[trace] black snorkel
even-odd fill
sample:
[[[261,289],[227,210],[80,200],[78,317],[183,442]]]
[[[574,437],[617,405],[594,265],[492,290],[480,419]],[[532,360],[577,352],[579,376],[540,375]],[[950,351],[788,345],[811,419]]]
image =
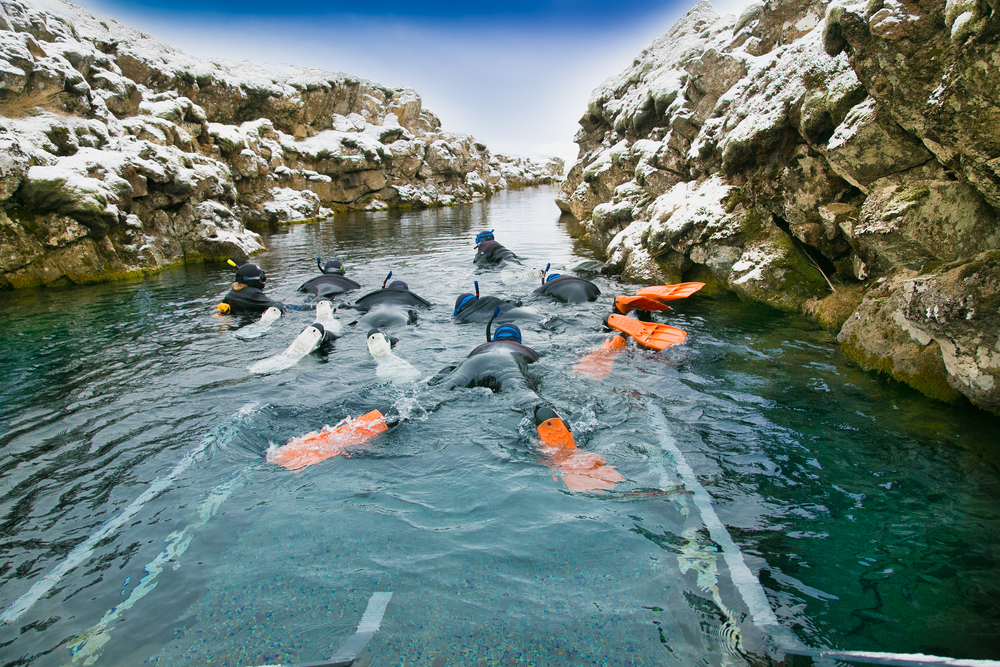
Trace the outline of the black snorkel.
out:
[[[498,305],[494,310],[493,314],[488,322],[486,330],[486,338],[487,342],[492,342],[492,337],[491,330],[492,324],[500,311],[500,307]]]
[[[385,289],[389,279],[390,279],[392,275],[392,271],[390,270],[383,283],[382,288],[383,289]]]
[[[478,300],[480,298],[480,294],[478,281],[474,281],[475,291],[475,295]]]
[[[544,286],[546,282],[546,275],[551,265],[552,264],[548,263],[547,264],[545,268],[542,272],[541,279],[541,284]]]
[[[324,268],[322,264],[322,258],[317,257],[316,260],[317,266],[321,272],[321,273],[325,274],[326,273]]]

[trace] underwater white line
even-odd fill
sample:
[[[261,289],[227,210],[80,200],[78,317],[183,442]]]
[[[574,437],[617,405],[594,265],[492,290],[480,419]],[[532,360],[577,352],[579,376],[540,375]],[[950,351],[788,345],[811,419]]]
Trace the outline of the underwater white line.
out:
[[[105,523],[100,530],[75,547],[59,565],[41,579],[35,583],[0,615],[0,624],[10,624],[17,620],[38,600],[50,591],[66,574],[86,560],[100,542],[120,528],[136,515],[143,506],[172,484],[174,480],[191,466],[204,450],[215,441],[215,437],[209,434],[196,447],[187,453],[164,479],[156,478],[144,492],[127,506],[122,513]],[[237,417],[247,414],[257,405],[249,403],[237,412]]]
[[[96,661],[108,640],[112,629],[109,625],[125,611],[131,608],[156,587],[155,579],[163,570],[169,562],[174,562],[173,570],[181,566],[175,560],[184,553],[190,544],[195,530],[208,522],[222,504],[237,488],[241,487],[252,468],[245,468],[228,480],[214,488],[198,508],[197,518],[181,530],[170,533],[166,547],[155,558],[143,567],[145,574],[126,600],[107,611],[98,623],[77,637],[70,647],[70,651],[73,662],[83,661],[83,665],[91,665]]]
[[[812,650],[804,651],[790,651],[796,655],[808,656],[816,660],[822,660],[838,662],[861,663],[872,665],[884,665],[892,667],[1000,667],[1000,661],[991,660],[961,659],[920,654],[907,654],[859,651]]]
[[[392,592],[375,592],[369,600],[365,611],[355,633],[348,638],[337,650],[335,654],[329,660],[331,667],[342,665],[351,665],[379,628],[387,606],[393,594]]]
[[[679,475],[690,492],[713,541],[721,547],[732,579],[748,607],[756,625],[766,629],[782,648],[802,647],[801,643],[777,620],[759,580],[749,569],[739,548],[732,539],[728,531],[715,512],[710,495],[700,483],[671,435],[666,419],[658,406],[650,404],[649,411],[659,436],[661,447],[673,457]]]
[[[365,611],[357,628],[357,632],[376,632],[379,628],[388,604],[393,594],[392,592],[375,592],[369,600]]]

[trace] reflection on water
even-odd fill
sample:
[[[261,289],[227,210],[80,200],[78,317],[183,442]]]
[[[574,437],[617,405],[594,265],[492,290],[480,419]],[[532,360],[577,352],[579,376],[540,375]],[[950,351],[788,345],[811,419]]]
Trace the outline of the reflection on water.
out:
[[[368,353],[365,332],[352,328],[329,348],[270,375],[253,375],[247,367],[281,353],[312,320],[308,312],[291,312],[256,337],[234,335],[241,323],[211,316],[232,277],[222,266],[179,268],[140,282],[0,294],[0,606],[5,610],[74,552],[86,555],[11,625],[0,626],[0,665],[256,664],[320,659],[353,632],[373,590],[395,591],[381,630],[362,659],[368,664],[739,665],[769,650],[663,440],[675,441],[763,588],[779,621],[806,645],[1000,659],[995,639],[1000,629],[998,420],[967,406],[947,407],[847,364],[831,336],[806,320],[720,297],[694,296],[662,319],[689,332],[687,345],[658,354],[629,348],[600,382],[574,374],[572,365],[604,340],[599,324],[614,295],[635,288],[603,277],[599,302],[576,307],[531,299],[532,283],[503,285],[497,272],[474,272],[474,233],[489,228],[529,266],[563,266],[593,256],[553,205],[553,187],[500,194],[488,203],[425,212],[356,214],[265,233],[269,293],[291,304],[304,302],[296,287],[316,273],[315,257],[340,258],[367,294],[390,272],[435,305],[412,326],[395,328],[397,354],[423,379],[460,360],[484,339],[484,326],[450,322],[454,298],[478,280],[484,294],[521,299],[547,319],[522,326],[524,341],[543,355],[530,371],[539,395],[568,417],[581,448],[601,455],[627,478],[609,494],[572,493],[556,478],[537,448],[531,422],[514,398],[483,389],[459,390],[439,405],[422,382],[392,382]],[[263,461],[268,447],[351,416],[394,405],[408,420],[362,447],[294,474]],[[341,306],[335,316],[347,324],[357,313]]]

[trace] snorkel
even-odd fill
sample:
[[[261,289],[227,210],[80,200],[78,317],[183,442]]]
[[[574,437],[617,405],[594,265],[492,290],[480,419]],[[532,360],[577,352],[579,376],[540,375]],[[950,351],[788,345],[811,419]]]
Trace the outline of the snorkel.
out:
[[[392,271],[390,270],[383,283],[382,288],[383,289],[385,289],[389,279],[390,279],[392,275]]]
[[[322,264],[322,258],[316,257],[316,262],[317,266],[321,272],[321,273],[325,274],[325,270]]]
[[[487,342],[495,342],[499,340],[511,339],[520,344],[522,339],[520,329],[515,325],[507,323],[498,327],[495,335],[492,334],[491,329],[493,322],[500,312],[500,308],[498,305],[494,310],[493,314],[488,322],[486,332]]]
[[[487,342],[492,342],[492,338],[491,329],[493,323],[495,319],[498,315],[500,311],[500,307],[498,305],[494,310],[493,314],[487,324],[486,333],[486,338]]]

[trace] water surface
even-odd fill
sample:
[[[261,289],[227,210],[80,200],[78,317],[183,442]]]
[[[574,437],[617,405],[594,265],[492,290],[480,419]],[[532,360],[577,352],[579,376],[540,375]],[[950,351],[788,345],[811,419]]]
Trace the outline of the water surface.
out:
[[[296,287],[316,274],[315,257],[339,257],[368,293],[389,272],[436,305],[413,326],[397,329],[397,352],[427,378],[484,341],[484,327],[450,322],[455,297],[478,279],[483,293],[521,299],[547,319],[524,327],[524,342],[544,355],[531,371],[539,395],[570,419],[580,447],[601,454],[627,478],[612,493],[571,493],[539,454],[530,419],[512,397],[482,389],[461,390],[439,408],[422,382],[400,388],[377,380],[362,331],[352,330],[324,356],[311,355],[280,374],[251,375],[247,366],[282,351],[312,318],[292,311],[260,339],[240,340],[236,321],[211,316],[233,277],[228,267],[191,265],[138,282],[0,293],[0,605],[4,610],[158,481],[163,487],[11,625],[0,626],[0,665],[258,664],[322,659],[353,632],[372,591],[394,591],[385,620],[359,665],[738,665],[755,663],[774,648],[754,621],[666,446],[674,442],[704,487],[783,626],[806,646],[1000,659],[999,420],[967,406],[946,406],[848,364],[831,336],[807,320],[724,298],[692,297],[659,319],[689,331],[687,344],[661,353],[629,348],[603,382],[577,376],[571,366],[606,337],[599,326],[614,296],[637,287],[601,277],[599,302],[578,307],[530,299],[533,284],[502,285],[496,272],[474,272],[474,232],[489,227],[530,266],[564,266],[593,256],[553,205],[554,187],[504,193],[472,206],[406,213],[355,214],[264,233],[270,294],[301,304]],[[393,405],[411,417],[351,456],[332,459],[295,474],[263,461],[269,445],[363,412]],[[195,451],[191,465],[169,477]]]

